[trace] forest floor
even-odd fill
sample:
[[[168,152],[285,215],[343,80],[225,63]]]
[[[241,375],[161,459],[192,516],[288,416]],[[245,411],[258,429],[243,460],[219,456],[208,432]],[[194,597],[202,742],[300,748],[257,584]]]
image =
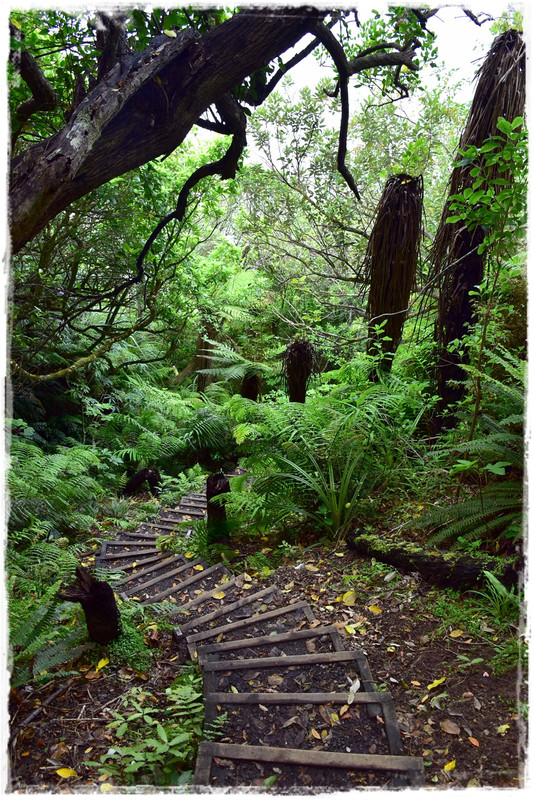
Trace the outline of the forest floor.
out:
[[[367,656],[376,688],[392,693],[406,754],[424,758],[426,786],[437,788],[485,787],[518,788],[523,785],[523,771],[526,748],[526,671],[522,676],[517,663],[518,628],[499,628],[490,613],[475,607],[473,594],[439,589],[424,583],[417,574],[403,574],[384,565],[358,557],[344,544],[334,550],[316,545],[292,554],[273,571],[248,569],[252,578],[278,585],[288,602],[306,599],[322,625],[336,625],[347,649],[362,648]],[[114,779],[85,764],[113,746],[114,730],[107,728],[128,687],[138,685],[156,702],[165,698],[165,690],[178,673],[182,659],[169,631],[162,624],[160,630],[150,632],[155,664],[146,672],[110,664],[97,670],[97,663],[105,654],[105,648],[95,650],[92,659],[85,655],[73,666],[77,673],[66,682],[64,677],[40,687],[34,685],[24,686],[12,700],[11,792],[45,791],[54,792],[116,790]],[[241,566],[253,563],[258,541],[240,546]],[[38,714],[28,721],[30,714],[39,708]],[[53,696],[62,685],[66,690]]]

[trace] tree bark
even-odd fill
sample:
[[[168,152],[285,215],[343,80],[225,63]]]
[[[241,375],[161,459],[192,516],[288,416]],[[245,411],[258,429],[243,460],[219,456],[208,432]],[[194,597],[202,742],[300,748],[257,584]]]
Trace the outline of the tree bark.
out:
[[[489,557],[472,557],[465,554],[424,549],[408,542],[394,543],[385,540],[381,537],[363,534],[355,537],[348,545],[357,552],[404,570],[419,572],[424,579],[434,584],[451,588],[470,588],[480,585],[484,580],[483,570],[492,572],[502,583],[509,587],[517,584],[519,578],[517,570],[511,563]]]
[[[119,613],[112,588],[104,581],[100,581],[91,576],[88,570],[82,567],[76,567],[76,582],[58,594],[58,598],[72,602],[80,602],[85,614],[88,633],[91,640],[104,645],[118,638],[120,634],[120,624]]]
[[[192,31],[179,32],[176,38],[162,36],[144,51],[115,66],[82,101],[64,128],[45,141],[35,144],[13,160],[10,188],[12,251],[17,252],[41,230],[48,221],[75,200],[108,181],[159,156],[169,154],[183,141],[202,113],[247,76],[283,53],[301,39],[316,20],[325,16],[326,12],[305,7],[286,9],[275,14],[265,9],[244,10],[202,36]]]

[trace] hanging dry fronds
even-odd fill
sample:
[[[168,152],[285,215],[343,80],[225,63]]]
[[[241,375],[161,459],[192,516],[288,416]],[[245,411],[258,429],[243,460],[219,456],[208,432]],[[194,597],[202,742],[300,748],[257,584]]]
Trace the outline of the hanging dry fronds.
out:
[[[484,141],[498,133],[497,122],[500,116],[509,121],[523,115],[525,104],[525,45],[520,33],[515,30],[509,30],[496,38],[477,75],[477,84],[468,120],[458,146],[459,151],[473,145],[480,148]],[[447,200],[432,250],[432,261],[435,273],[439,274],[447,264],[455,261],[463,250],[461,241],[456,242],[458,232],[463,226],[462,222],[446,223],[446,219],[451,215]],[[453,168],[450,180],[449,196],[462,193],[464,189],[472,185],[474,178],[470,176],[471,163]],[[510,178],[506,173],[499,173],[498,178]],[[485,183],[479,188],[487,188]],[[493,177],[489,171],[488,178]]]
[[[387,180],[379,203],[378,211],[365,256],[365,269],[370,286],[368,301],[368,353],[381,354],[381,368],[389,369],[394,353],[400,342],[411,291],[414,283],[420,248],[423,195],[423,178],[398,173]],[[384,323],[377,335],[376,326]]]
[[[282,375],[286,385],[290,402],[304,403],[305,399],[307,386],[315,365],[315,353],[313,345],[309,341],[305,340],[296,339],[288,345],[282,357],[283,361],[282,368]]]
[[[438,408],[440,412],[463,396],[464,389],[461,382],[465,377],[460,354],[448,351],[448,345],[465,334],[474,320],[474,310],[470,294],[482,281],[484,273],[484,255],[476,252],[485,235],[479,227],[468,232],[462,220],[451,223],[445,222],[451,214],[450,196],[461,194],[472,185],[474,178],[469,174],[473,165],[469,163],[454,167],[450,178],[449,197],[445,205],[430,255],[432,266],[428,291],[439,289],[439,301],[435,335],[438,348],[438,393],[441,399]],[[477,75],[478,80],[467,124],[458,146],[460,152],[471,146],[481,147],[484,141],[498,133],[497,123],[500,116],[510,122],[524,113],[525,99],[525,47],[521,34],[515,30],[509,30],[496,38]],[[505,172],[498,172],[498,178],[508,180],[512,177]],[[491,180],[493,176],[489,170],[486,179]],[[486,182],[478,188],[488,189]]]

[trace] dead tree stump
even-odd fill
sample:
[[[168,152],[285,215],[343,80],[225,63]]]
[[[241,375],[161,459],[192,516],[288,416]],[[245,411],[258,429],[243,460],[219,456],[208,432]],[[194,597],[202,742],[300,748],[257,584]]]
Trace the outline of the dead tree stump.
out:
[[[206,493],[207,501],[207,517],[208,541],[214,541],[223,537],[227,532],[227,522],[225,506],[219,502],[212,502],[213,498],[230,491],[229,479],[221,472],[209,475],[207,479]]]
[[[104,645],[118,638],[120,634],[120,618],[113,590],[106,582],[98,580],[92,576],[86,568],[79,566],[76,570],[76,581],[57,594],[60,599],[72,602],[79,602],[84,610],[89,637],[93,641]]]

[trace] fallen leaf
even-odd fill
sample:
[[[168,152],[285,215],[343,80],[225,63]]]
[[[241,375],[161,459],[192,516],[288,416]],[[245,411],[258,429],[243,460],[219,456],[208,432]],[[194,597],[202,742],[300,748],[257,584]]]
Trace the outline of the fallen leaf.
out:
[[[498,727],[497,728],[497,732],[503,735],[507,732],[510,727],[510,725],[508,724],[504,724]]]
[[[98,679],[102,676],[96,671],[90,671],[85,674],[85,679],[93,681]]]
[[[451,631],[449,635],[453,638],[457,638],[463,635],[463,630],[459,629],[454,629],[456,630]]]
[[[342,600],[345,604],[350,606],[355,605],[356,601],[356,592],[353,590],[349,590],[342,595]]]
[[[309,653],[314,653],[316,652],[316,648],[314,640],[306,640],[306,648]]]
[[[442,683],[446,680],[446,676],[435,680],[427,686],[427,689],[430,690],[436,687]]]
[[[65,778],[73,777],[77,777],[77,773],[75,770],[68,768],[61,768],[57,770],[56,771],[56,772],[60,777]]]
[[[62,741],[53,746],[51,753],[51,758],[58,760],[64,755],[69,752],[69,748],[65,742]]]
[[[230,686],[230,691],[233,693],[239,693],[237,688],[233,686]]]
[[[454,760],[452,760],[445,765],[443,769],[446,771],[450,771],[454,769],[456,765],[456,761]]]
[[[319,568],[316,566],[312,564],[306,564],[305,567],[305,569],[309,571],[314,573],[319,571]]]
[[[200,564],[198,564],[194,566],[194,570],[198,571],[202,571],[204,570],[204,566]]]
[[[459,735],[461,731],[460,727],[454,722],[448,719],[440,722],[440,728],[445,732],[452,735]]]
[[[314,728],[312,728],[310,732],[312,736],[316,739],[321,740],[322,738],[320,733]]]
[[[378,615],[383,613],[381,609],[377,606],[376,605],[372,605],[368,607],[368,610],[375,615]]]
[[[267,677],[267,681],[270,686],[277,686],[281,685],[284,681],[285,680],[282,676],[275,674],[274,674]]]
[[[222,591],[217,591],[212,594],[212,597],[215,599],[223,599],[226,595],[226,593]]]
[[[471,744],[476,747],[479,747],[479,743],[477,739],[473,737],[469,736],[468,739]]]
[[[297,716],[293,716],[284,723],[283,722],[282,728],[285,728],[291,725],[296,723],[298,724],[302,724],[300,718]]]
[[[354,626],[350,624],[346,624],[344,627],[345,631],[349,634],[352,635],[356,633],[356,628],[354,628]]]

